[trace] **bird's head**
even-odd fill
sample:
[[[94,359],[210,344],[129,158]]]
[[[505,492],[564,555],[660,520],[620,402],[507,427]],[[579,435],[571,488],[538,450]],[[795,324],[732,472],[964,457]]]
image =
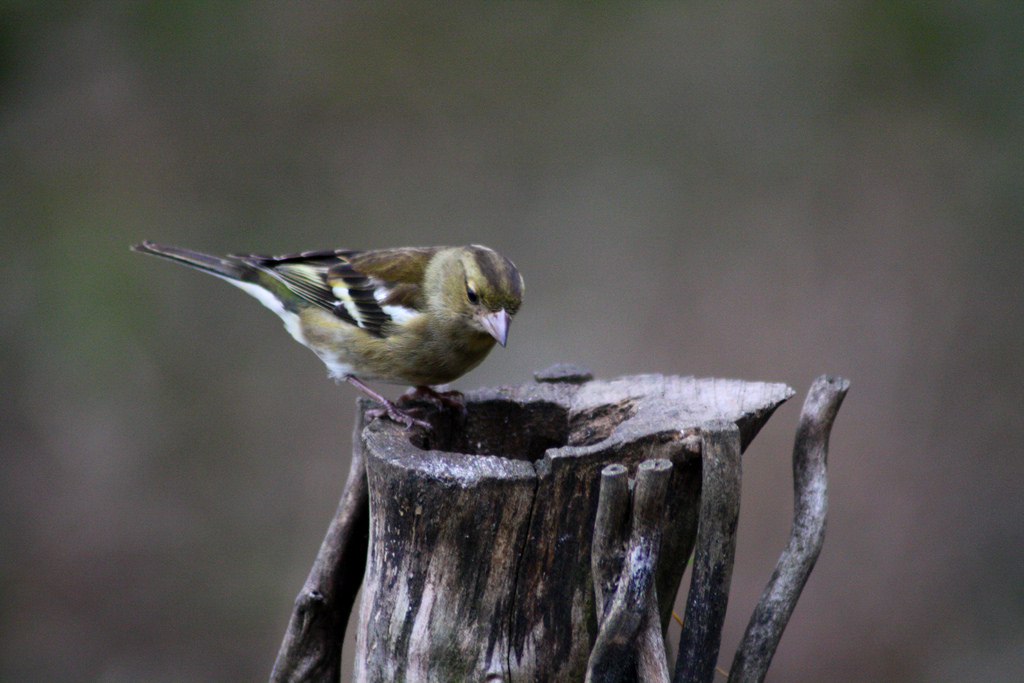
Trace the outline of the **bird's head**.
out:
[[[501,345],[506,345],[510,320],[518,311],[521,305],[524,287],[523,280],[515,265],[508,259],[489,248],[478,245],[459,248],[457,264],[452,270],[445,287],[447,299],[473,329],[491,336]]]

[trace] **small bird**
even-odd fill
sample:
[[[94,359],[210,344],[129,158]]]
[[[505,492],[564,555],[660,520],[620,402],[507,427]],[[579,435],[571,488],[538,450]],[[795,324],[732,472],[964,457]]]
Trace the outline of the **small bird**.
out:
[[[510,321],[520,308],[525,284],[511,260],[484,246],[309,251],[285,256],[235,255],[220,257],[147,241],[131,247],[133,251],[160,256],[215,275],[246,291],[283,319],[286,331],[321,358],[333,379],[347,381],[381,404],[383,413],[409,428],[414,424],[425,425],[364,384],[363,379],[409,385],[432,397],[442,396],[429,387],[453,381],[480,364],[496,343],[506,346]]]

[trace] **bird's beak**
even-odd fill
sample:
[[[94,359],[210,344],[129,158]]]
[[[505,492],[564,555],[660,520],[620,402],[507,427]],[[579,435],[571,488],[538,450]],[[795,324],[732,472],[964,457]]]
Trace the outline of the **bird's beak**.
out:
[[[481,316],[480,321],[485,330],[503,347],[506,345],[507,339],[508,329],[511,317],[504,309]]]

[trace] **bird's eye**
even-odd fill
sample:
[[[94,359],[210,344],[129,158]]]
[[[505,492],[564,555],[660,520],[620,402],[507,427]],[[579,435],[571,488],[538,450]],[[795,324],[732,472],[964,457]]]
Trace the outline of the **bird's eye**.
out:
[[[479,303],[479,297],[472,285],[467,282],[466,291],[467,297],[470,303],[475,305]]]

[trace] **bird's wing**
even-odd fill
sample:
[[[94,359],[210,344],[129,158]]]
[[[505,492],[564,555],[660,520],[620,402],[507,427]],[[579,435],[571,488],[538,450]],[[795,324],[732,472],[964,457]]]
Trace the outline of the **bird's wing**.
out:
[[[346,250],[312,251],[273,257],[251,255],[238,257],[272,275],[302,300],[330,311],[340,319],[381,338],[385,334],[384,325],[392,321],[400,323],[420,311],[420,292],[426,265],[436,249],[401,249],[368,251]]]

